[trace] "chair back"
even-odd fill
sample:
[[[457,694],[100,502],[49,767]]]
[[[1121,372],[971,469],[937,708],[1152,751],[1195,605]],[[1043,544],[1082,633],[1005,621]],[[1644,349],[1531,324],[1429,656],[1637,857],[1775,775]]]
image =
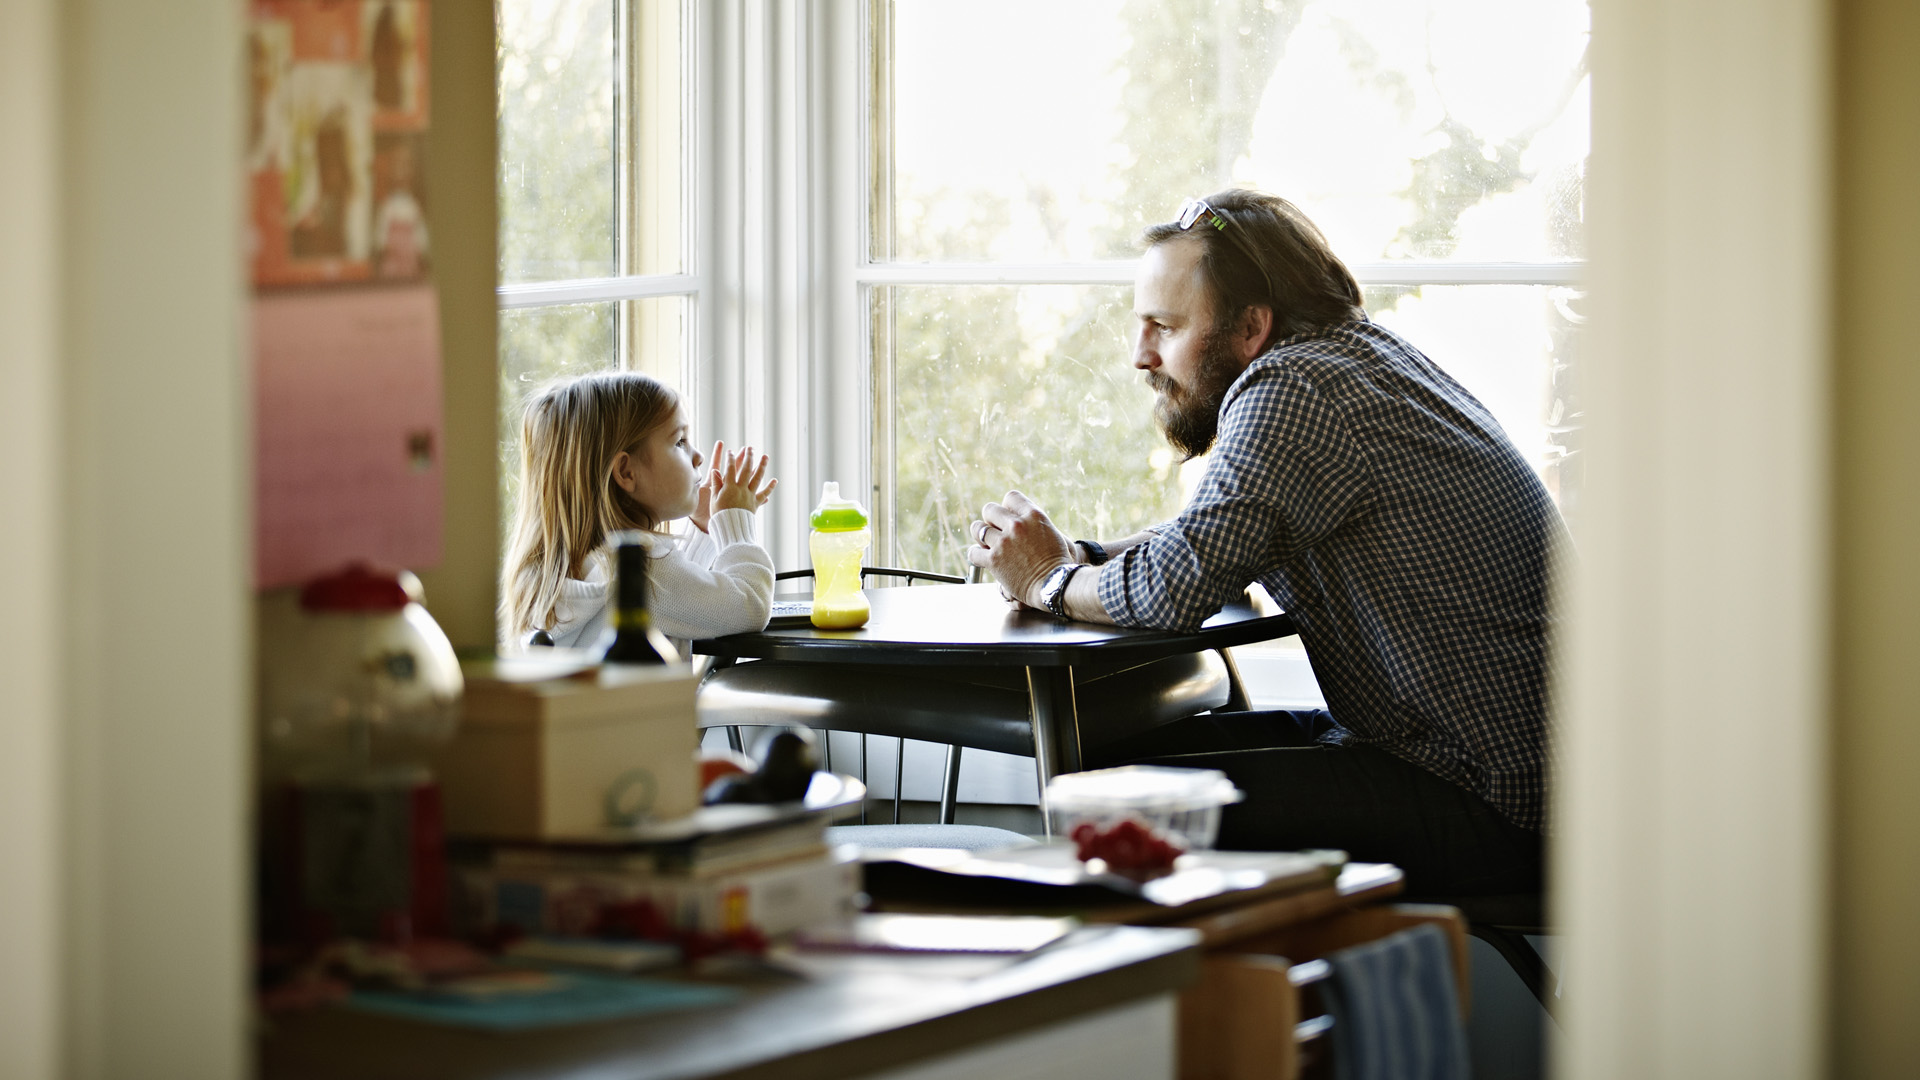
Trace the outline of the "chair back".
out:
[[[861,573],[863,587],[873,578],[894,578],[902,580],[909,586],[922,581],[949,584],[967,583],[968,579],[953,575],[909,569],[882,567],[863,567]],[[805,568],[780,572],[775,575],[776,582],[789,580],[804,579],[811,580],[814,575],[812,568]]]

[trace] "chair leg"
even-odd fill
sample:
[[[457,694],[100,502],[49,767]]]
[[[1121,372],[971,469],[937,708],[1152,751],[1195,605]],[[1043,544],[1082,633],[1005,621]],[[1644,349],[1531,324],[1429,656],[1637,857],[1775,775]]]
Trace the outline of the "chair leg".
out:
[[[946,765],[941,794],[939,820],[941,824],[954,824],[961,759],[963,748],[949,743],[946,754]]]
[[[1470,933],[1491,945],[1503,958],[1549,1015],[1554,1014],[1555,998],[1549,983],[1550,973],[1542,957],[1521,932],[1504,927],[1481,924],[1470,925]]]
[[[897,746],[896,753],[896,767],[894,773],[894,783],[895,791],[893,811],[893,824],[900,824],[902,811],[904,759],[906,739],[902,737],[896,739]]]
[[[860,733],[859,737],[860,741],[858,758],[860,782],[864,785],[868,783],[868,737],[866,733]],[[862,825],[867,824],[867,801],[863,798],[861,805],[859,820]]]
[[[1229,649],[1223,648],[1216,651],[1224,663],[1228,677],[1228,700],[1219,711],[1228,712],[1240,712],[1251,711],[1252,706],[1236,663]]]
[[[730,749],[737,753],[744,753],[744,745],[740,727],[736,725],[729,725],[725,728]]]
[[[832,731],[820,731],[821,765],[822,769],[829,772],[833,772],[832,757]]]

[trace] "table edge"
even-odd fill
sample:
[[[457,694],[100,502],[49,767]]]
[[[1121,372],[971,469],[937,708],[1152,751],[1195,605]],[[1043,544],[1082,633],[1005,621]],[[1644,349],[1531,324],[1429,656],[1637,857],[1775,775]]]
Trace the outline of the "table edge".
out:
[[[823,1080],[908,1068],[948,1053],[972,1049],[992,1041],[1016,1037],[1051,1024],[1079,1019],[1165,993],[1176,993],[1197,980],[1204,948],[1200,932],[1180,927],[1113,926],[1098,929],[1120,931],[1174,931],[1188,940],[1108,969],[986,1001],[964,1009],[729,1072],[700,1076],[698,1080]],[[680,1080],[664,1076],[657,1080]]]
[[[904,666],[948,665],[966,660],[983,664],[1058,667],[1101,661],[1144,661],[1193,652],[1240,646],[1297,634],[1297,627],[1289,614],[1283,613],[1195,631],[1165,631],[1134,637],[1083,643],[978,642],[964,643],[876,642],[862,638],[779,637],[788,631],[761,631],[692,641],[691,652],[730,660],[763,659],[814,662],[843,662]]]

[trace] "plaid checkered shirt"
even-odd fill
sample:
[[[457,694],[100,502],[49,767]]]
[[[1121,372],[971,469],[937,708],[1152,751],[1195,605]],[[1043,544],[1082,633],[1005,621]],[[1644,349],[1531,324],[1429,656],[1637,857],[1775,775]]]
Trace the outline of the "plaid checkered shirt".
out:
[[[1282,341],[1254,361],[1227,391],[1217,440],[1193,498],[1176,520],[1154,527],[1152,538],[1117,555],[1098,578],[1100,599],[1120,625],[1192,629],[1256,580],[1292,615],[1338,729],[1328,740],[1378,747],[1475,792],[1523,828],[1544,829],[1547,765],[1544,742],[1549,628],[1548,569],[1551,553],[1565,538],[1564,525],[1545,488],[1484,406],[1418,350],[1375,323],[1356,321]]]

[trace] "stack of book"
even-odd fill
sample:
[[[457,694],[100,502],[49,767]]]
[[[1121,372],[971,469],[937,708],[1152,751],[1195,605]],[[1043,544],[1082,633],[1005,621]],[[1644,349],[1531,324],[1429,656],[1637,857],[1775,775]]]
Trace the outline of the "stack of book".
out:
[[[495,843],[475,846],[455,873],[456,908],[467,931],[483,933],[505,931],[537,935],[649,937],[692,932],[730,937],[749,931],[772,939],[811,924],[847,918],[855,909],[862,871],[851,852],[834,852],[824,843],[825,814],[805,814],[783,819],[656,838],[634,835],[564,841]]]

